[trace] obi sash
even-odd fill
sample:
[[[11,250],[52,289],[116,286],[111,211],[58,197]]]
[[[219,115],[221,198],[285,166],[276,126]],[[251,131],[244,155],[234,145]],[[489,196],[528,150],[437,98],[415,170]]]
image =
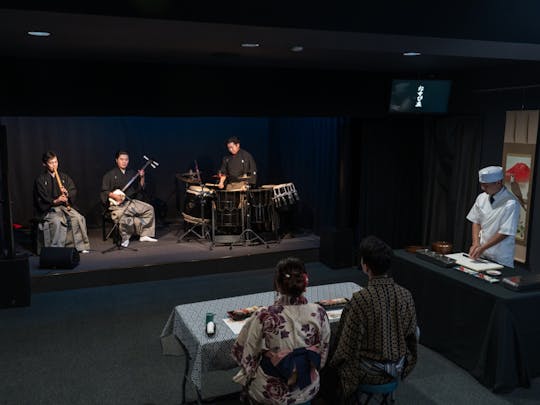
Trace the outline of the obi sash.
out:
[[[291,351],[287,350],[276,353],[270,351],[266,352],[261,361],[260,365],[265,374],[282,379],[290,386],[295,385],[302,389],[308,386],[312,383],[312,369],[320,370],[321,357],[314,346],[308,348],[298,348]]]
[[[405,363],[405,355],[396,362],[379,362],[372,360],[364,358],[360,359],[360,364],[362,368],[376,374],[385,374],[395,379],[400,376],[403,371]]]

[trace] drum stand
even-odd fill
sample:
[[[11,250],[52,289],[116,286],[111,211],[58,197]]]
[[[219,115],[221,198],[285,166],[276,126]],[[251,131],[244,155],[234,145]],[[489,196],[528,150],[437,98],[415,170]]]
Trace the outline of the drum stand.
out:
[[[244,245],[249,244],[247,245],[252,245],[254,241],[258,240],[268,248],[270,247],[267,242],[251,228],[251,223],[250,219],[251,215],[250,210],[251,206],[249,186],[246,193],[246,227],[239,236],[240,239],[244,241]],[[248,236],[249,234],[253,235],[250,239]]]
[[[190,228],[186,231],[177,239],[177,243],[180,243],[187,235],[192,234],[199,240],[204,239],[211,241],[211,235],[208,229],[208,225],[204,217],[205,206],[206,204],[204,187],[201,183],[202,190],[197,196],[200,200],[201,212],[201,216],[192,224]],[[200,233],[195,229],[200,226]],[[184,218],[184,223],[188,222]],[[210,249],[212,249],[212,245],[210,245]]]

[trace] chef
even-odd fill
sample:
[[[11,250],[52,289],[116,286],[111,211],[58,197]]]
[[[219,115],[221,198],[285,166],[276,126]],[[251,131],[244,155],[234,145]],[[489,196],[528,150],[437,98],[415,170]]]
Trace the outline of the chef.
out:
[[[479,172],[479,181],[482,192],[477,198],[466,218],[472,223],[472,245],[469,250],[470,257],[474,259],[483,257],[508,267],[514,267],[515,237],[519,219],[520,209],[519,203],[512,193],[504,186],[503,181],[504,176],[502,167],[496,166],[483,167]]]

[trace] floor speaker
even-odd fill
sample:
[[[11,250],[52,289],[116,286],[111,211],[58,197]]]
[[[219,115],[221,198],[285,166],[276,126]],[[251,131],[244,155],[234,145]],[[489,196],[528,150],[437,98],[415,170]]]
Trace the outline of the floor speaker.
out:
[[[30,276],[28,257],[17,257],[12,259],[0,259],[0,308],[16,307],[23,306],[29,306],[31,301]]]
[[[351,229],[332,229],[321,232],[320,239],[320,246],[319,253],[321,262],[329,267],[336,269],[337,268],[351,267],[354,261],[353,252],[353,234]]]
[[[45,247],[41,249],[40,256],[40,268],[61,269],[72,269],[79,264],[80,258],[78,251],[74,248],[54,247]]]

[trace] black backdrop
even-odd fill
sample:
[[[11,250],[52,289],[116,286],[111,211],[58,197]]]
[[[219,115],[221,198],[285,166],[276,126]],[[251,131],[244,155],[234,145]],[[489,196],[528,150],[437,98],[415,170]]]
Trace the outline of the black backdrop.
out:
[[[79,191],[78,206],[91,225],[98,224],[101,211],[99,196],[102,175],[114,165],[114,152],[121,147],[130,150],[130,167],[137,168],[143,164],[143,154],[154,158],[161,164],[156,170],[148,169],[148,187],[152,198],[157,198],[167,203],[169,219],[178,217],[176,200],[177,182],[175,174],[189,170],[196,159],[207,180],[218,170],[222,156],[227,153],[224,142],[231,134],[240,137],[242,146],[253,154],[257,162],[260,184],[293,182],[299,191],[302,201],[301,226],[316,230],[332,223],[335,217],[336,182],[335,177],[337,138],[343,120],[336,118],[243,118],[221,117],[185,118],[128,117],[3,117],[0,122],[7,127],[8,147],[12,169],[10,182],[14,204],[13,215],[15,222],[27,224],[32,215],[32,181],[42,171],[41,154],[48,149],[58,152],[61,171],[67,172],[75,181]]]
[[[471,223],[465,219],[477,196],[480,192],[477,173],[480,167],[482,124],[478,117],[468,116],[464,117],[446,117],[438,119],[427,119],[425,123],[423,186],[422,223],[422,244],[427,245],[434,241],[441,240],[452,241],[455,251],[468,251],[471,244]]]
[[[468,249],[470,242],[470,224],[465,218],[479,191],[477,177],[480,161],[482,127],[480,118],[471,116],[453,117],[439,116],[391,116],[377,119],[354,119],[351,123],[349,158],[353,188],[351,192],[352,210],[350,225],[356,231],[357,241],[368,234],[376,234],[395,248],[402,248],[408,245],[429,244],[437,240],[448,240],[454,243],[456,250]]]
[[[360,161],[361,165],[356,169],[355,184],[358,190],[357,194],[358,202],[356,209],[358,217],[356,227],[359,239],[370,234],[377,235],[395,248],[410,244],[417,244],[420,238],[423,155],[423,120],[416,117],[379,119],[362,120],[353,124],[354,146],[351,150],[352,161]]]

